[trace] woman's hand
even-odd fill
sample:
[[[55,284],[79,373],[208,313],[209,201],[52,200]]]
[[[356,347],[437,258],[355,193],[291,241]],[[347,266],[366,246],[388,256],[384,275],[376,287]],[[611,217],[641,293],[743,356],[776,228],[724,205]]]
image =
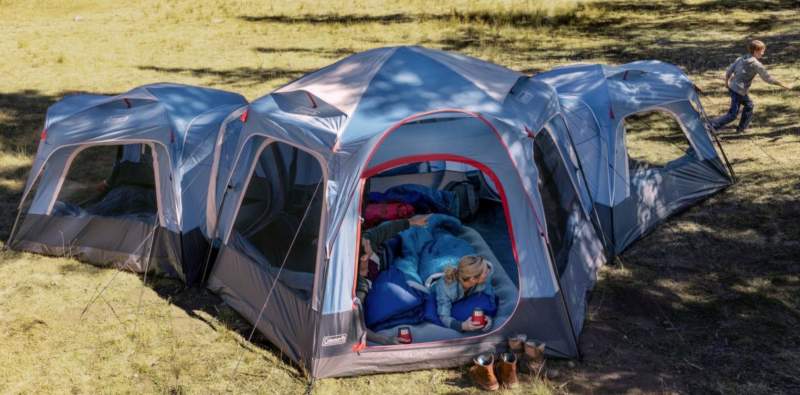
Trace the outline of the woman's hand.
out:
[[[487,316],[485,316],[486,323],[485,324],[482,328],[483,333],[484,332],[488,332],[491,329],[493,322],[491,317]]]
[[[477,331],[482,329],[482,326],[476,325],[472,323],[471,319],[466,319],[468,320],[463,321],[461,325],[461,328],[463,332],[470,332]]]

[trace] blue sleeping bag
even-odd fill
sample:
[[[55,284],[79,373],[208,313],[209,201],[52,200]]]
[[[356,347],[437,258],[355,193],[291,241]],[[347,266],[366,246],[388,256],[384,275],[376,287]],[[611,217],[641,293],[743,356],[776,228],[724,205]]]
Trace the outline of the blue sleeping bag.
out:
[[[404,274],[393,266],[379,274],[365,300],[365,325],[374,332],[400,325],[416,325],[425,320],[440,326],[444,326],[437,314],[436,295],[434,291],[428,294],[409,286],[406,281]],[[451,311],[452,317],[459,321],[463,321],[470,317],[476,307],[482,308],[487,316],[494,317],[497,311],[496,298],[481,292],[466,297],[453,303]]]
[[[370,329],[376,331],[402,324],[413,325],[423,321],[424,313],[425,293],[409,286],[403,273],[395,267],[391,267],[379,274],[365,300],[365,324]]]
[[[467,242],[455,236],[454,233],[460,230],[462,226],[459,220],[451,216],[440,214],[433,214],[428,218],[427,225],[423,227],[412,227],[400,233],[401,245],[401,253],[393,259],[392,266],[396,267],[405,274],[407,279],[421,285],[433,274],[440,273],[448,266],[457,266],[461,257],[475,253],[474,248]]]

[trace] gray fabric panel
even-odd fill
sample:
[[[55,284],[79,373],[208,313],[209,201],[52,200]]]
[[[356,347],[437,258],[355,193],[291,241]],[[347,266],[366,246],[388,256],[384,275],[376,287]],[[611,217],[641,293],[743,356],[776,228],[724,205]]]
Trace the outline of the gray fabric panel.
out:
[[[12,243],[11,248],[15,250],[31,252],[44,255],[57,257],[68,256],[77,260],[99,266],[103,266],[112,267],[137,273],[143,273],[146,266],[147,257],[139,255],[103,250],[89,247],[75,246],[66,250],[58,245],[58,247],[32,241],[24,240],[19,240]]]
[[[561,275],[560,282],[563,289],[576,335],[581,333],[585,317],[587,294],[593,287],[597,280],[596,272],[606,261],[602,242],[598,239],[593,225],[585,220],[581,220],[574,229],[573,242],[569,251],[568,265]]]
[[[272,273],[264,270],[256,262],[227,245],[223,245],[208,281],[208,289],[221,296],[224,301],[251,323],[257,322],[257,330],[284,352],[288,357],[303,367],[309,367],[313,349],[315,323],[314,316],[308,301],[300,299],[296,293],[278,281]],[[269,301],[265,304],[266,298],[274,284]],[[258,319],[263,306],[263,312]]]
[[[487,335],[470,337],[445,341],[390,346],[370,347],[359,353],[342,347],[343,354],[337,356],[329,353],[315,360],[311,374],[316,378],[350,376],[373,373],[394,372],[401,372],[424,369],[456,367],[469,363],[475,355],[486,352],[493,353],[505,350],[507,337],[519,333],[526,333],[529,339],[546,342],[548,355],[556,357],[575,357],[576,348],[570,334],[566,316],[560,294],[552,298],[530,299],[522,299],[513,317],[500,329]],[[321,322],[326,323],[336,320],[324,316]],[[323,324],[321,334],[329,333]]]
[[[188,285],[187,279],[183,269],[184,258],[182,252],[182,236],[165,228],[160,227],[155,231],[149,266],[156,269],[160,272],[178,278]]]
[[[100,217],[68,217],[28,214],[23,221],[15,238],[11,244],[12,248],[56,256],[68,256],[99,265],[108,265],[136,272],[143,272],[149,257],[156,226],[142,222]],[[158,270],[154,265],[151,270]]]
[[[314,340],[317,344],[317,351],[315,355],[315,360],[322,358],[328,358],[343,355],[348,355],[354,353],[353,348],[362,342],[366,335],[363,323],[363,308],[359,308],[335,314],[323,315],[320,318],[318,335]],[[359,300],[355,298],[354,303],[359,304]]]
[[[698,161],[686,155],[662,168],[631,169],[631,195],[613,209],[613,217],[615,253],[620,253],[666,218],[678,211],[684,209],[701,200],[731,185],[731,181],[726,173],[721,173],[717,165],[709,161]]]

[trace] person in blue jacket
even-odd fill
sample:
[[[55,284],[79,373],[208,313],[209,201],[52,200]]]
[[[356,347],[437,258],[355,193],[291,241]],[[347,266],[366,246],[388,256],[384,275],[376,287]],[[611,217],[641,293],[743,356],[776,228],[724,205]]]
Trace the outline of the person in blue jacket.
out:
[[[493,297],[494,293],[491,284],[492,267],[488,260],[480,256],[474,255],[467,255],[461,258],[457,267],[449,267],[445,269],[444,276],[436,281],[433,286],[436,294],[437,313],[440,319],[445,326],[461,332],[471,332],[481,330],[486,331],[490,329],[492,325],[491,317],[486,316],[486,324],[482,326],[475,325],[469,318],[463,322],[451,317],[452,304],[464,298],[481,292]]]

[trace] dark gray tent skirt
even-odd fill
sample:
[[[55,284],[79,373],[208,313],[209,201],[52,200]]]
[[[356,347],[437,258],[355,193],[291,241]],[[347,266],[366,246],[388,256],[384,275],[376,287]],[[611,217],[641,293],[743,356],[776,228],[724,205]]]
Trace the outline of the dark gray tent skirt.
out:
[[[70,257],[100,266],[109,266],[138,273],[149,272],[179,275],[180,262],[177,250],[180,236],[156,225],[134,220],[109,217],[87,216],[82,217],[27,214],[9,245],[12,249],[37,253],[45,255]]]

